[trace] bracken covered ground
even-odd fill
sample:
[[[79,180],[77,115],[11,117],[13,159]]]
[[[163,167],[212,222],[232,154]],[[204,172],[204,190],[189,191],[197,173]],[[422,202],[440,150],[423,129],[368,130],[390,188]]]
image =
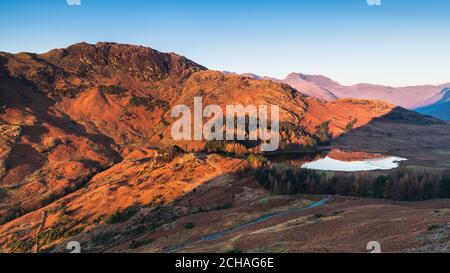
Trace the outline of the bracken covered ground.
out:
[[[2,251],[20,252],[43,251],[63,251],[67,240],[79,240],[86,251],[98,252],[169,251],[220,251],[236,250],[249,251],[361,251],[369,237],[381,241],[387,251],[446,251],[440,238],[448,238],[446,201],[411,204],[340,198],[320,207],[288,215],[242,229],[210,242],[196,242],[202,237],[258,218],[269,213],[302,207],[322,197],[310,196],[277,196],[264,191],[251,177],[247,160],[240,156],[209,154],[204,152],[205,141],[175,142],[170,135],[171,124],[175,121],[170,114],[173,105],[185,104],[192,107],[194,96],[202,96],[205,104],[279,105],[281,120],[293,124],[307,136],[316,137],[320,128],[326,127],[332,146],[355,150],[405,156],[410,166],[450,168],[450,126],[438,120],[417,114],[381,101],[346,99],[327,102],[306,96],[287,85],[209,70],[181,56],[161,53],[149,48],[109,43],[91,45],[82,43],[63,49],[56,49],[44,54],[21,53],[17,54],[0,53],[0,244]]]

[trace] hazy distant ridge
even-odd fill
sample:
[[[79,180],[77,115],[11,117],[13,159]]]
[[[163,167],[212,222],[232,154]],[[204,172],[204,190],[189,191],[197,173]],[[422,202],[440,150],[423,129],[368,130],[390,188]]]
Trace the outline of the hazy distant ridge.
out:
[[[409,109],[419,109],[423,112],[424,107],[431,106],[438,103],[438,109],[432,110],[425,108],[428,114],[435,115],[435,113],[448,112],[449,104],[441,102],[448,96],[448,91],[450,87],[450,83],[439,85],[424,85],[400,87],[394,87],[365,83],[361,83],[349,86],[343,85],[325,76],[319,75],[310,75],[299,73],[291,73],[284,79],[279,79],[267,77],[263,77],[253,74],[242,74],[255,79],[269,79],[278,82],[288,84],[302,93],[310,96],[330,101],[340,98],[354,98],[383,100],[396,105]]]

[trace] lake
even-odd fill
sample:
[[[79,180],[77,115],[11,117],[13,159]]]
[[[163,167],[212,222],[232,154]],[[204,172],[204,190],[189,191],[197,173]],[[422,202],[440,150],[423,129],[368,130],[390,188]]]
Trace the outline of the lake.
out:
[[[328,171],[347,172],[371,171],[380,170],[390,170],[399,167],[400,163],[407,160],[406,158],[361,152],[351,152],[340,150],[331,150],[326,152],[303,154],[292,154],[270,158],[270,162],[300,166],[307,169]]]

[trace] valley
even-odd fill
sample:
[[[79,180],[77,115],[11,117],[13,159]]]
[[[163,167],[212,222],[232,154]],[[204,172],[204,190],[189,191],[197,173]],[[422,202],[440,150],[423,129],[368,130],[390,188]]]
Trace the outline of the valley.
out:
[[[147,47],[110,43],[87,44],[81,43],[42,54],[24,53],[0,53],[0,248],[1,252],[64,252],[68,241],[79,241],[84,252],[364,252],[368,241],[379,241],[386,252],[447,252],[450,218],[447,175],[450,168],[450,123],[418,113],[384,101],[364,98],[335,98],[331,100],[312,97],[285,83],[209,70],[205,67],[175,53],[162,53]],[[278,105],[280,109],[280,154],[316,153],[325,150],[335,151],[333,156],[350,161],[358,160],[364,155],[385,155],[405,158],[398,169],[360,173],[374,179],[382,176],[409,189],[409,184],[397,181],[397,173],[418,176],[411,184],[420,185],[396,196],[384,189],[382,195],[374,196],[373,192],[351,190],[346,194],[339,194],[335,191],[283,192],[285,179],[273,180],[265,187],[255,176],[258,170],[274,165],[269,156],[259,152],[261,144],[235,141],[173,140],[170,127],[177,120],[170,115],[175,105],[186,105],[194,110],[194,97],[202,97],[205,105],[217,105],[223,108],[227,105]],[[340,176],[352,186],[357,180],[349,173],[324,171],[323,175],[331,180]]]

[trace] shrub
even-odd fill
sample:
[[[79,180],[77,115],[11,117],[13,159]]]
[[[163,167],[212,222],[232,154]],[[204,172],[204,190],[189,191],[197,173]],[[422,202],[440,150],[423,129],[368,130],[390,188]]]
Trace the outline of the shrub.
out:
[[[128,230],[123,234],[126,236],[132,237],[143,234],[149,231],[151,231],[151,227],[148,227],[144,225],[137,225],[139,226],[134,226],[132,229]]]
[[[159,164],[163,164],[171,162],[174,159],[178,156],[184,153],[185,153],[183,149],[178,146],[174,145],[174,146],[162,148],[154,155],[153,159],[154,163]]]
[[[357,123],[358,119],[357,121],[357,118],[355,118],[346,125],[346,131],[351,131]]]
[[[233,254],[237,254],[242,253],[242,250],[241,249],[237,247],[233,247],[233,248],[227,251],[226,252],[226,253]]]
[[[166,198],[162,195],[156,195],[158,196],[154,196],[148,206],[151,207],[158,207],[165,204],[166,200]]]
[[[137,210],[130,208],[124,210],[118,209],[111,215],[106,219],[106,223],[109,224],[116,224],[125,222],[132,217],[137,213]]]
[[[95,245],[106,245],[114,241],[115,238],[120,234],[119,232],[111,231],[112,232],[107,232],[99,234],[93,237],[92,236],[91,242]]]
[[[129,104],[132,106],[138,107],[140,106],[144,106],[148,111],[152,111],[156,108],[159,108],[165,110],[163,111],[168,111],[169,109],[169,104],[165,101],[153,98],[152,96],[142,97],[138,97],[134,96],[130,99]]]
[[[213,140],[211,141],[207,141],[204,148],[206,152],[211,153],[220,152],[224,152],[226,144],[226,142],[225,141]]]
[[[0,200],[2,200],[8,197],[8,193],[6,189],[0,188]]]
[[[388,181],[388,177],[384,175],[380,175],[376,180],[372,188],[372,196],[370,197],[377,198],[383,198],[385,194],[384,189],[385,191],[386,182]]]
[[[297,144],[304,147],[309,147],[309,148],[317,146],[316,140],[312,137],[308,135],[302,135],[292,143]]]
[[[49,228],[45,230],[40,233],[38,238],[41,245],[47,245],[56,241],[62,239],[68,238],[74,236],[82,230],[77,228],[78,222],[74,219],[70,217],[64,215],[59,217],[57,221]]]
[[[319,219],[324,217],[324,215],[322,214],[316,214],[312,217],[315,219]]]
[[[242,155],[248,153],[248,152],[247,148],[243,145],[238,143],[228,143],[225,148],[225,152],[238,155]]]
[[[184,227],[186,229],[193,229],[195,226],[195,224],[191,222],[189,222],[185,224]]]
[[[67,208],[65,204],[63,203],[60,204],[47,212],[51,215],[58,214],[62,215],[66,214]]]
[[[446,176],[444,176],[441,181],[440,188],[441,196],[442,198],[446,198],[450,197],[450,175]]]
[[[128,90],[120,86],[116,85],[111,85],[113,86],[100,86],[99,89],[102,93],[107,94],[117,95],[121,95],[126,92]]]
[[[443,226],[441,225],[436,224],[434,225],[429,226],[427,230],[430,231],[434,231],[441,228]]]
[[[332,137],[331,133],[329,131],[329,125],[330,121],[325,121],[327,122],[324,122],[315,128],[317,129],[316,135],[319,144],[325,145],[329,144],[330,141]]]
[[[21,216],[25,211],[21,206],[19,203],[15,203],[6,211],[4,219],[2,219],[2,222],[7,222],[17,218]]]
[[[12,241],[9,245],[9,251],[12,253],[27,253],[31,252],[34,246],[34,242],[33,241],[29,239],[27,240],[23,240],[16,238],[12,240]]]
[[[267,164],[267,160],[264,156],[255,154],[250,154],[247,159],[249,163],[252,167],[257,168],[265,166]]]
[[[130,249],[136,249],[142,246],[147,245],[153,242],[153,240],[149,240],[137,241],[133,240],[130,245]]]
[[[63,143],[61,139],[53,137],[51,137],[49,138],[44,140],[46,151],[47,152],[49,152],[54,149],[58,147],[57,146],[62,144]]]
[[[284,121],[280,123],[280,146],[283,149],[287,149],[290,145],[293,149],[298,147],[292,147],[293,145],[303,147],[309,148],[314,147],[317,145],[316,139],[315,141],[316,136],[313,137],[305,128],[301,126],[288,121]],[[329,129],[325,128],[327,131]]]
[[[230,203],[226,203],[222,205],[218,205],[215,209],[216,210],[221,210],[228,209],[232,207],[232,204]]]

